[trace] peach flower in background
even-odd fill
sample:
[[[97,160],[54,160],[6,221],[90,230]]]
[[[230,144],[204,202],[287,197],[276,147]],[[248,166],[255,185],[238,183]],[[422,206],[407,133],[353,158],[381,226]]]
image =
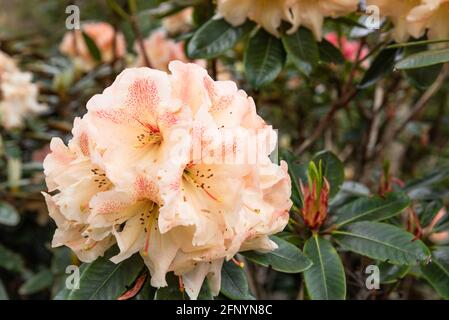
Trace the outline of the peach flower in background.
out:
[[[428,31],[428,38],[432,40],[449,39],[449,0],[422,0],[422,4],[412,9],[408,15],[407,20],[410,26],[412,36],[416,38],[420,37],[426,28]]]
[[[270,33],[279,37],[278,29],[283,21],[291,23],[292,27],[288,33],[293,33],[301,26],[309,28],[314,34],[318,41],[322,39],[322,28],[325,17],[334,17],[343,16],[356,11],[358,6],[359,0],[218,0],[218,12],[230,23],[235,26],[243,24],[247,18],[259,24]]]
[[[218,0],[217,3],[218,12],[230,23],[235,26],[243,24],[247,18],[259,24],[270,33],[274,35],[279,36],[278,28],[280,27],[282,20],[293,23],[291,15],[289,11],[295,0]]]
[[[166,31],[162,29],[151,32],[150,36],[144,39],[144,44],[145,50],[152,67],[164,71],[168,71],[168,65],[170,61],[177,60],[188,62],[188,59],[185,54],[184,49],[184,42],[177,42],[174,40],[169,38]],[[145,66],[145,61],[140,47],[137,42],[134,47],[138,54],[136,66],[140,67]]]
[[[13,59],[4,53],[0,52],[0,124],[7,129],[20,128],[23,124],[25,118],[31,114],[37,114],[47,111],[47,106],[38,102],[38,86],[32,82],[32,74],[28,72],[22,72],[16,65]]]
[[[356,11],[358,7],[359,0],[296,0],[291,7],[293,19],[292,20],[293,27],[288,32],[295,32],[300,26],[304,26],[312,31],[318,41],[321,41],[322,38],[324,18],[328,17],[335,18],[349,14]]]
[[[357,40],[349,40],[343,36],[339,38],[338,34],[334,32],[326,34],[325,39],[340,49],[342,53],[346,60],[353,62],[357,59],[357,55],[360,50],[360,59],[363,59],[369,53],[369,49],[365,46],[360,49],[361,46],[361,42]]]
[[[250,250],[269,251],[275,249],[277,245],[267,237],[280,231],[287,225],[291,204],[291,182],[284,162],[279,166],[271,162],[269,155],[275,146],[276,134],[257,114],[253,100],[230,81],[215,81],[208,76],[206,70],[197,65],[174,61],[169,66],[171,74],[147,68],[134,68],[123,71],[111,86],[102,93],[93,97],[87,104],[88,113],[81,119],[76,120],[72,139],[67,147],[56,137],[51,143],[52,152],[44,162],[49,191],[59,190],[56,195],[46,197],[50,213],[57,223],[58,227],[53,244],[70,246],[83,261],[91,261],[116,241],[121,253],[111,259],[115,264],[139,252],[151,272],[151,284],[156,287],[166,286],[166,272],[173,272],[182,279],[186,291],[192,300],[197,297],[206,277],[214,295],[219,294],[222,263],[241,251]],[[254,149],[255,141],[263,141],[266,147]],[[248,160],[256,154],[255,161]]]
[[[126,54],[126,44],[124,36],[120,31],[116,33],[114,29],[110,24],[103,22],[92,22],[82,24],[81,29],[84,32],[94,41],[101,54],[102,62],[106,63],[110,62],[115,58],[123,58]],[[91,55],[80,30],[75,30],[65,34],[59,48],[60,52],[74,59],[76,66],[85,71],[88,71],[94,68],[98,64]]]
[[[176,34],[189,31],[193,23],[192,19],[193,9],[192,7],[188,7],[175,14],[171,15],[167,17],[162,20],[162,27],[170,34]]]

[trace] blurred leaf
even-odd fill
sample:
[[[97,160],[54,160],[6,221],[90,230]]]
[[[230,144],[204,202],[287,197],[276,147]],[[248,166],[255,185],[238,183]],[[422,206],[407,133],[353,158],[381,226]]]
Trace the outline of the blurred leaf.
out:
[[[235,300],[252,300],[255,298],[251,296],[249,289],[247,280],[244,269],[238,266],[232,261],[225,261],[222,268],[221,275],[221,287],[220,292],[225,296],[230,299]]]
[[[114,0],[106,0],[107,3],[111,10],[120,17],[125,20],[129,20],[129,16],[127,12]]]
[[[425,176],[414,180],[410,181],[405,185],[404,190],[408,192],[421,187],[425,187],[434,185],[442,182],[448,179],[449,179],[449,168],[438,168]]]
[[[363,221],[350,224],[341,230],[337,230],[333,232],[334,238],[342,248],[368,257],[382,261],[387,261],[394,264],[415,264],[420,261],[424,261],[430,257],[430,250],[419,240],[415,240],[413,235],[397,227],[384,223]]]
[[[410,200],[406,194],[402,193],[389,193],[382,197],[378,196],[370,197],[362,197],[339,208],[335,213],[335,223],[339,226],[357,221],[381,221],[392,217],[400,213],[410,205]]]
[[[288,170],[292,183],[292,201],[296,207],[301,208],[302,206],[301,194],[300,185],[300,180],[307,181],[307,175],[306,177],[307,169],[307,165],[299,163],[299,160],[291,153],[287,151],[283,151],[281,155],[282,159],[287,162],[288,166]]]
[[[250,32],[254,25],[252,22],[247,22],[241,26],[238,27],[234,27],[228,23],[223,19],[211,19],[199,28],[188,43],[187,48],[187,53],[190,58],[195,59],[203,58],[208,59],[216,57],[222,54],[226,51],[233,48],[238,41],[245,35]]]
[[[443,206],[443,202],[439,199],[435,200],[429,201],[422,201],[416,209],[416,211],[419,217],[420,222],[422,227],[425,227],[429,225],[438,213]]]
[[[96,44],[90,37],[88,34],[83,31],[82,34],[84,40],[91,56],[97,62],[101,62],[102,60],[102,58],[101,53]]]
[[[33,275],[28,279],[25,282],[19,289],[19,295],[31,295],[48,288],[52,285],[53,281],[53,275],[51,271],[47,269],[45,269]]]
[[[314,155],[313,159],[312,159],[317,166],[321,160],[323,173],[330,185],[330,198],[336,195],[338,191],[344,180],[344,168],[343,164],[336,155],[329,151],[321,151]]]
[[[300,236],[299,235],[284,231],[285,232],[283,232],[276,234],[276,236],[286,241],[287,241],[296,246],[299,246],[302,242],[302,240]]]
[[[0,280],[0,301],[5,300],[9,300],[9,298],[7,292],[1,279]]]
[[[432,260],[430,263],[421,265],[421,271],[426,279],[438,293],[441,297],[445,299],[449,299],[449,246],[443,246],[441,247],[437,247],[432,253]]]
[[[391,264],[384,262],[380,262],[378,265],[380,273],[380,283],[383,284],[389,284],[397,282],[398,280],[403,278],[408,272],[410,270],[410,266],[404,265],[397,265]]]
[[[376,83],[380,79],[387,73],[393,70],[394,65],[398,49],[384,49],[375,57],[367,71],[365,73],[358,87],[358,88],[363,89],[367,88]]]
[[[319,58],[319,52],[317,44],[313,35],[311,31],[305,28],[299,28],[295,33],[291,34],[287,34],[282,37],[282,42],[286,51],[288,54],[288,56],[298,69],[300,71],[305,75],[309,76],[318,62]]]
[[[338,253],[329,241],[321,237],[315,235],[308,239],[304,247],[305,254],[313,261],[313,266],[304,272],[304,278],[308,293],[312,300],[344,300],[346,296],[346,282],[344,269]]]
[[[174,273],[170,273],[166,275],[167,286],[157,289],[156,293],[154,297],[154,300],[188,300],[187,295],[183,292],[180,291],[179,286],[178,277],[173,274]]]
[[[126,291],[127,287],[133,283],[144,266],[140,256],[136,254],[120,263],[116,264],[109,260],[112,250],[110,250],[108,255],[99,258],[92,263],[86,265],[80,272],[80,285],[79,289],[74,289],[67,295],[67,300],[115,300]]]
[[[22,272],[24,269],[24,261],[22,257],[16,253],[8,249],[1,244],[0,245],[0,267],[13,272]]]
[[[436,50],[430,50],[417,53],[408,56],[396,63],[396,69],[413,69],[431,66],[434,65],[449,62],[449,49],[440,49]]]
[[[273,81],[281,71],[284,65],[286,58],[286,53],[283,47],[281,40],[267,33],[264,29],[260,29],[248,42],[244,57],[244,64],[247,77],[252,86],[257,89]]]
[[[15,208],[8,203],[4,201],[0,201],[0,224],[6,225],[9,226],[14,226],[18,225],[20,221],[20,217],[19,214]]]
[[[320,58],[321,61],[327,63],[342,64],[346,61],[343,55],[340,50],[331,43],[325,39],[322,40],[322,41],[318,43],[319,54]]]
[[[266,253],[262,253],[254,251],[242,252],[241,254],[251,261],[266,267],[270,267],[275,270],[286,273],[300,273],[311,267],[311,261],[302,253],[300,249],[290,243],[275,236],[271,236],[271,240],[275,242],[278,246],[276,250]]]

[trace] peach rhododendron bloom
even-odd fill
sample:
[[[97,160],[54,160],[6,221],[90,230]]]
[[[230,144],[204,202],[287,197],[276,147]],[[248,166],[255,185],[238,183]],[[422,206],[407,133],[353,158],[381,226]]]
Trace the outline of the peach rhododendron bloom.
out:
[[[189,7],[175,14],[171,15],[167,17],[162,20],[162,26],[167,32],[171,34],[175,34],[185,32],[189,30],[192,24],[192,20],[193,8]]]
[[[104,22],[92,22],[88,23],[84,23],[81,27],[82,31],[86,33],[95,43],[101,54],[101,60],[106,63],[113,61],[114,58],[120,58],[126,55],[126,45],[124,35],[120,32],[115,32],[114,28],[109,24]],[[91,55],[80,30],[74,30],[65,34],[59,48],[61,52],[73,58],[76,65],[82,70],[87,71],[95,67],[97,63]]]
[[[348,14],[357,10],[358,0],[218,0],[218,10],[224,17],[227,21],[236,26],[244,23],[247,18],[259,24],[269,32],[274,35],[279,36],[278,28],[283,20],[293,25],[289,32],[295,32],[300,26],[304,26],[310,29],[318,40],[321,40],[322,34],[322,26],[325,17],[336,17]]]
[[[37,114],[47,110],[47,106],[37,101],[38,91],[37,85],[32,83],[32,74],[28,72],[22,72],[16,65],[13,59],[4,53],[0,52],[0,124],[7,129],[17,128],[22,126],[25,118],[30,114]]]
[[[83,261],[91,261],[116,242],[121,252],[110,260],[117,263],[139,252],[151,272],[151,284],[156,287],[166,286],[166,273],[173,272],[181,278],[186,291],[193,300],[197,297],[205,277],[216,296],[220,288],[221,265],[240,251],[249,250],[269,251],[275,249],[277,245],[267,237],[282,230],[289,220],[291,182],[284,162],[279,166],[271,162],[269,155],[274,149],[277,134],[257,114],[253,100],[230,81],[215,81],[208,76],[206,70],[197,65],[174,61],[169,64],[170,74],[149,68],[134,68],[123,71],[111,86],[88,102],[86,116],[76,120],[72,139],[67,147],[56,137],[52,142],[52,152],[45,161],[44,166],[50,191],[59,190],[55,196],[46,195],[50,213],[59,225],[53,244],[70,246]],[[255,148],[255,141],[262,141],[262,147]]]

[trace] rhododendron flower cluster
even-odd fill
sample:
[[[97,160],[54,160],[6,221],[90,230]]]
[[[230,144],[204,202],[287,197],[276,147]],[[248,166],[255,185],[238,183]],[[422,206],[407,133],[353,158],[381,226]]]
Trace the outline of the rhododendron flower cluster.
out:
[[[218,0],[218,10],[228,22],[236,26],[244,23],[247,18],[259,24],[269,32],[274,35],[279,36],[278,29],[283,21],[289,22],[292,26],[289,32],[293,33],[301,26],[309,28],[314,34],[317,39],[321,41],[323,23],[325,17],[336,17],[346,15],[357,10],[359,0]]]
[[[221,268],[224,260],[231,260],[236,253],[247,250],[271,251],[277,247],[267,236],[282,231],[289,219],[291,184],[286,164],[276,165],[268,158],[276,143],[276,132],[257,115],[254,101],[230,81],[214,81],[207,74],[206,70],[197,65],[173,61],[169,67],[171,74],[148,68],[134,68],[123,71],[111,86],[92,98],[87,104],[88,114],[75,120],[72,138],[66,146],[60,138],[54,138],[51,143],[51,152],[44,161],[46,180],[50,194],[44,193],[50,214],[57,224],[52,246],[66,245],[71,248],[82,261],[89,262],[104,254],[107,249],[116,243],[121,251],[110,260],[117,263],[139,252],[151,272],[151,284],[156,287],[167,286],[166,273],[172,271],[180,277],[187,293],[192,299],[196,298],[206,276],[213,294],[217,295],[220,288]]]
[[[25,118],[30,114],[37,114],[47,110],[47,106],[38,102],[37,100],[38,92],[39,91],[37,85],[32,83],[32,74],[28,72],[22,72],[18,67],[13,59],[4,53],[0,52],[0,124],[7,129],[17,128],[22,126]]]
[[[393,36],[397,42],[404,42],[411,36],[415,38],[420,38],[427,32],[428,38],[434,40],[446,39],[449,38],[449,0],[410,0],[406,1],[398,0],[394,1],[390,0],[367,0],[367,5],[375,5],[379,7],[381,16],[385,16],[390,18],[394,25]]]
[[[89,22],[82,25],[80,30],[71,31],[66,33],[59,48],[60,52],[73,58],[75,65],[82,70],[87,71],[91,70],[97,65],[97,61],[91,55],[82,33],[84,32],[96,45],[101,55],[101,61],[105,63],[112,62],[116,58],[123,58],[126,54],[126,44],[124,36],[121,32],[116,32],[110,24],[103,22]]]

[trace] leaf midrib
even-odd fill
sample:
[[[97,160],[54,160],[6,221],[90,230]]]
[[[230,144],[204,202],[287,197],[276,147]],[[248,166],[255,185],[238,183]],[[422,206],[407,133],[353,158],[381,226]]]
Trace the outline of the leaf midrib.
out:
[[[325,273],[324,266],[323,262],[320,248],[317,236],[314,236],[314,240],[316,244],[318,255],[319,260],[320,264],[320,268],[323,278],[324,284],[324,288],[326,300],[328,300],[329,294],[328,296],[327,283],[327,279]]]

